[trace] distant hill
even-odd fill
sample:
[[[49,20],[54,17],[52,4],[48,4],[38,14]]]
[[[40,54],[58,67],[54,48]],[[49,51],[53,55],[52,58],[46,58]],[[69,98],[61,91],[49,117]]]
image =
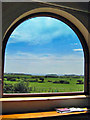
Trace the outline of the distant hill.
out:
[[[49,77],[53,78],[51,77],[55,78],[58,78],[58,75],[56,74],[49,74],[45,75],[46,78]]]

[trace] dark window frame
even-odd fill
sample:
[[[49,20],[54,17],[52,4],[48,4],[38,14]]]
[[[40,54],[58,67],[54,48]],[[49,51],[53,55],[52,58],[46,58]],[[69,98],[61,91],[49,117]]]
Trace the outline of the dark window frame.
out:
[[[4,38],[2,44],[2,97],[38,97],[36,96],[40,97],[53,96],[69,95],[88,95],[89,93],[89,83],[88,85],[89,81],[89,52],[87,44],[84,37],[78,28],[71,22],[67,19],[61,16],[54,13],[48,12],[39,12],[37,13],[33,13],[35,14],[28,15],[24,17],[18,21],[9,29]],[[41,17],[39,16],[50,17],[55,18],[65,23],[75,32],[79,39],[82,45],[84,53],[84,92],[73,92],[57,93],[24,93],[26,94],[22,93],[16,94],[18,93],[12,94],[7,94],[3,93],[3,84],[4,70],[4,66],[5,50],[6,46],[9,38],[14,29],[21,23],[28,19],[35,17]]]

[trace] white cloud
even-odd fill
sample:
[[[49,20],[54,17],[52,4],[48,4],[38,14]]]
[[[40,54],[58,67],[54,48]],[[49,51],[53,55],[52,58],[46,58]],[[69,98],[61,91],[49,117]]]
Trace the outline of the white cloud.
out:
[[[53,39],[57,37],[60,38],[62,36],[66,36],[70,35],[72,36],[76,34],[70,29],[72,28],[68,27],[65,23],[59,21],[59,20],[48,17],[44,17],[40,19],[38,18],[33,18],[27,21],[26,21],[18,26],[13,32],[10,37],[9,42],[10,43],[23,42],[27,42],[31,44],[45,44],[52,41]]]
[[[21,72],[25,73],[40,74],[54,73],[61,74],[84,74],[84,59],[82,57],[73,55],[60,57],[58,55],[58,57],[51,54],[34,54],[24,53],[18,52],[18,54],[16,56],[14,55],[7,56],[5,62],[6,63],[5,72]]]
[[[37,44],[45,44],[50,42],[56,37],[60,37],[58,36],[63,35],[63,32],[61,31],[55,31],[43,33],[41,34],[39,30],[37,34],[37,31],[35,32],[30,31],[29,33],[26,32],[24,33],[21,31],[19,32],[18,33],[16,36],[15,32],[11,35],[9,43],[23,42],[28,42],[28,43],[36,45]],[[14,37],[14,41],[13,39]]]
[[[82,52],[84,50],[82,49],[73,49],[73,51],[78,52]]]
[[[74,43],[74,45],[78,45],[78,43]]]

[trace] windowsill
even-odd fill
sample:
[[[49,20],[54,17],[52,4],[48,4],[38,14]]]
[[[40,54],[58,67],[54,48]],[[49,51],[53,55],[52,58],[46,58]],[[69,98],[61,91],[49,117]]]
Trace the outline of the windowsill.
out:
[[[45,112],[39,112],[29,113],[15,114],[3,115],[1,116],[3,120],[4,119],[6,118],[7,119],[26,119],[30,118],[28,119],[33,118],[41,118],[50,117],[54,117],[65,116],[69,115],[69,116],[73,115],[77,116],[76,115],[88,113],[87,111],[79,112],[63,113],[58,113],[55,111],[49,111]]]
[[[9,98],[11,97],[7,98],[1,98],[0,101],[3,102],[9,102],[18,101],[16,102],[21,101],[23,101],[21,102],[26,101],[43,101],[47,100],[45,101],[52,100],[58,100],[71,99],[84,99],[88,96],[84,95],[74,95],[70,96],[57,96],[43,97],[19,97]]]
[[[25,112],[26,113],[26,116],[30,117],[29,114],[32,116],[33,115],[33,117],[40,115],[40,116],[44,117],[43,114],[46,114],[47,111],[47,116],[51,110],[54,110],[54,108],[56,108],[56,107],[61,107],[61,108],[66,106],[74,106],[74,107],[79,106],[79,107],[85,107],[88,108],[88,104],[85,104],[85,101],[86,103],[88,102],[86,102],[88,98],[88,96],[85,96],[85,95],[72,95],[72,96],[52,96],[52,97],[15,97],[15,98],[2,98],[0,99],[0,102],[2,102],[2,107],[3,107],[3,114],[10,114],[13,118],[14,116],[11,115],[14,115],[19,113],[23,113],[21,115],[23,117]],[[53,115],[52,113],[54,112],[52,111],[52,113],[51,113],[51,117],[53,117],[53,116],[61,116],[62,114],[61,115],[56,112],[56,111],[54,111],[56,113]],[[38,112],[38,111],[42,111],[42,112]],[[43,111],[46,111],[46,112],[43,112]],[[77,105],[77,103],[79,104]],[[30,112],[28,113],[28,112]],[[34,112],[32,113],[32,112]],[[43,114],[42,113],[43,112]],[[35,115],[35,114],[37,114]],[[44,102],[43,102],[44,101]],[[64,115],[64,114],[63,115]],[[48,117],[48,116],[47,117]]]

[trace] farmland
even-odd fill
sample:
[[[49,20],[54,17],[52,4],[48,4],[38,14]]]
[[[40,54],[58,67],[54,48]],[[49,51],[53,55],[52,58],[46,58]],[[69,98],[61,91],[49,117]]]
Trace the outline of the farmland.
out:
[[[71,92],[84,91],[84,76],[71,75],[67,75],[59,76],[54,74],[48,75],[50,74],[42,76],[38,75],[22,74],[12,74],[8,73],[10,74],[4,74],[4,88],[3,86],[4,93],[44,93],[61,92]]]

